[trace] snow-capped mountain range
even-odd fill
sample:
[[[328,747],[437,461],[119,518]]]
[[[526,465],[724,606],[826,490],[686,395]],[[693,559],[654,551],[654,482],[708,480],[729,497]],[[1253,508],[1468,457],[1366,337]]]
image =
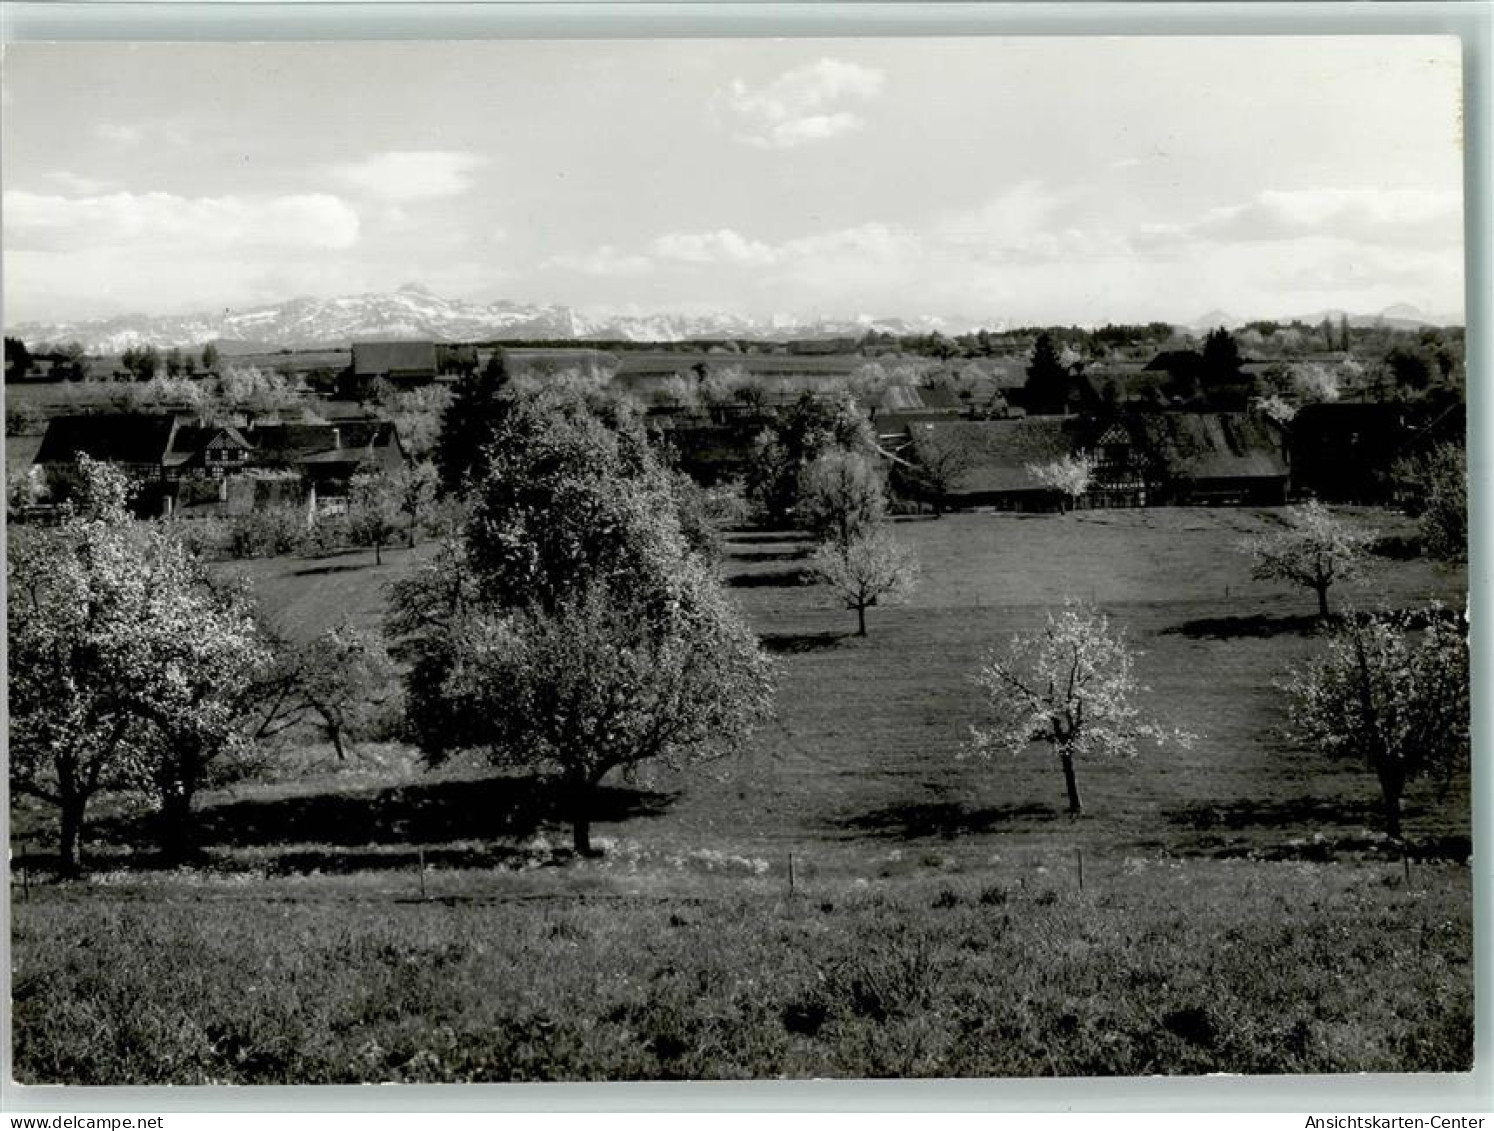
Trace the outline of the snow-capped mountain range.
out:
[[[413,284],[397,291],[322,299],[305,297],[247,310],[165,316],[137,314],[60,323],[20,323],[5,330],[34,348],[42,344],[78,341],[91,353],[117,353],[132,346],[196,347],[212,341],[229,353],[260,349],[340,347],[362,340],[418,339],[453,342],[492,340],[586,340],[671,341],[730,338],[771,339],[858,336],[872,329],[898,334],[939,331],[958,334],[977,327],[974,321],[938,318],[882,319],[866,316],[844,319],[777,317],[759,320],[730,315],[636,314],[591,314],[560,305],[530,305],[501,301],[486,305],[443,298]]]
[[[56,323],[22,323],[6,328],[7,335],[21,338],[30,347],[78,341],[91,353],[117,353],[134,346],[198,347],[213,341],[228,354],[276,349],[339,348],[361,340],[419,339],[452,342],[495,340],[550,340],[662,342],[732,338],[770,340],[858,337],[869,331],[903,334],[940,332],[952,335],[983,328],[994,331],[1007,328],[1007,320],[952,317],[881,318],[865,315],[843,318],[777,316],[757,319],[726,314],[630,313],[587,313],[562,305],[533,305],[502,301],[485,304],[443,298],[418,285],[409,285],[391,293],[374,293],[323,299],[306,297],[244,310],[161,316],[138,314]],[[1372,315],[1348,314],[1352,326],[1383,324],[1403,329],[1438,323],[1404,303]],[[1246,321],[1217,309],[1186,325],[1187,329],[1238,328]],[[1310,326],[1329,318],[1336,322],[1343,312],[1334,310],[1301,317]]]

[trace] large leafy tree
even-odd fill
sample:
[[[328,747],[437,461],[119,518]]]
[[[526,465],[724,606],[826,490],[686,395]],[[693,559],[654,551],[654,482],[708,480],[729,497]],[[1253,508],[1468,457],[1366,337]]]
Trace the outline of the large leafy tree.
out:
[[[1284,527],[1247,541],[1243,548],[1251,556],[1253,577],[1263,580],[1283,580],[1312,590],[1317,598],[1319,615],[1326,620],[1330,614],[1328,593],[1333,584],[1354,578],[1362,572],[1368,544],[1368,536],[1357,527],[1335,516],[1321,503],[1312,502],[1288,510]]]
[[[1402,836],[1401,803],[1407,785],[1418,778],[1455,769],[1467,761],[1470,748],[1470,677],[1465,626],[1444,610],[1435,608],[1423,615],[1424,627],[1416,627],[1406,617],[1384,614],[1349,618],[1332,634],[1322,655],[1291,675],[1287,687],[1292,699],[1292,718],[1302,738],[1329,755],[1363,761],[1379,781],[1387,833],[1398,840]]]
[[[241,729],[243,699],[268,656],[259,640],[246,591],[214,583],[198,560],[164,529],[139,527],[128,519],[126,481],[116,471],[84,458],[79,465],[80,490],[70,516],[57,528],[13,543],[8,561],[12,788],[57,806],[60,819],[59,843],[64,870],[77,871],[87,803],[103,788],[124,787],[146,791],[159,805],[162,846],[173,856],[187,849],[193,796],[245,745]]]
[[[1076,764],[1093,759],[1135,756],[1142,740],[1191,742],[1191,737],[1145,719],[1136,701],[1144,690],[1134,673],[1137,654],[1121,631],[1113,630],[1107,617],[1085,603],[1069,602],[1059,612],[1049,612],[1041,631],[1014,637],[1006,650],[989,652],[974,680],[986,695],[987,721],[972,730],[971,753],[984,758],[1021,755],[1035,743],[1045,744],[1057,755],[1064,777],[1070,814],[1083,812]]]
[[[120,535],[128,521],[126,480],[106,467],[84,459],[75,511],[58,529],[13,531],[7,559],[8,595],[8,636],[9,774],[11,790],[56,807],[60,819],[59,848],[63,871],[74,874],[81,866],[80,850],[88,804],[100,791],[121,782],[125,754],[141,725],[129,710],[124,674],[112,661],[126,616],[122,608],[132,569]]]
[[[561,789],[577,853],[589,853],[594,792],[609,773],[659,761],[678,765],[733,750],[769,708],[770,668],[751,633],[681,532],[673,486],[651,454],[642,430],[624,414],[603,421],[579,399],[541,395],[516,402],[496,428],[471,491],[471,516],[461,538],[445,545],[431,567],[395,588],[393,630],[406,637],[414,656],[406,696],[413,730],[432,763],[463,749],[477,750],[497,765],[545,772]]]
[[[238,778],[250,768],[244,759],[253,747],[245,726],[258,675],[272,659],[259,635],[252,602],[246,587],[217,582],[179,540],[156,532],[148,537],[144,554],[145,594],[128,632],[120,662],[129,679],[128,709],[148,724],[143,740],[131,747],[128,760],[130,779],[157,805],[160,848],[169,860],[185,860],[195,852],[193,805],[201,790]]]

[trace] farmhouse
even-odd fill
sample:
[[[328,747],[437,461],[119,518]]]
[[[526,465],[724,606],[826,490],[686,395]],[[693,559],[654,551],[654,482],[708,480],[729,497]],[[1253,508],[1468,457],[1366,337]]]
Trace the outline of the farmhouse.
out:
[[[174,507],[235,503],[230,509],[246,509],[291,497],[343,497],[353,476],[360,472],[393,472],[408,460],[393,422],[363,419],[327,424],[265,425],[245,429],[229,426],[201,426],[168,413],[155,414],[105,414],[53,418],[37,450],[35,465],[52,475],[68,475],[80,454],[111,464],[151,487],[142,493],[136,507],[143,514],[170,513]]]

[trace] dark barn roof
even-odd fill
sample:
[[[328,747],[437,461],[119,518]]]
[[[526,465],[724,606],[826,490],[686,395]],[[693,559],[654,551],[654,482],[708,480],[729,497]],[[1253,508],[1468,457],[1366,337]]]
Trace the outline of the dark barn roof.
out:
[[[363,420],[326,424],[267,425],[253,429],[247,434],[256,451],[256,461],[262,465],[319,468],[325,473],[362,467],[392,470],[404,463],[405,455],[395,425],[389,421]]]
[[[437,347],[433,341],[384,341],[378,342],[352,343],[352,367],[356,377],[376,377],[394,373],[428,373],[433,377],[437,371]]]
[[[908,431],[916,453],[932,444],[954,443],[966,448],[971,454],[971,466],[960,475],[950,492],[951,496],[1007,494],[1017,492],[1052,492],[1050,488],[1038,482],[1029,472],[1028,465],[1040,465],[1076,453],[1072,417],[1031,417],[1022,419],[993,421],[919,421],[909,424]]]
[[[135,466],[164,466],[176,426],[176,418],[171,414],[104,413],[100,414],[57,417],[50,421],[36,456],[36,462],[44,464],[67,464],[85,454],[96,460]]]
[[[1264,415],[1242,412],[1165,412],[1140,417],[1140,426],[1148,446],[1160,455],[1174,478],[1196,481],[1283,479],[1289,474],[1281,428]]]

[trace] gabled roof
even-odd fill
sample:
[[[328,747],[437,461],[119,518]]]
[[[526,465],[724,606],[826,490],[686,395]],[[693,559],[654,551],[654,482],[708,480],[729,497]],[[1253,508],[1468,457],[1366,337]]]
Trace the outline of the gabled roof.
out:
[[[924,407],[930,410],[958,410],[962,407],[959,398],[946,388],[937,386],[921,387],[918,392]]]
[[[910,384],[894,384],[886,387],[875,397],[878,412],[898,413],[922,410],[925,404],[920,390]]]
[[[1281,428],[1264,415],[1244,412],[1165,412],[1140,417],[1140,426],[1149,445],[1164,457],[1174,476],[1194,480],[1276,478],[1288,476]]]
[[[933,445],[955,444],[970,452],[970,465],[955,481],[951,494],[977,494],[1051,490],[1035,480],[1028,470],[1029,465],[1040,465],[1075,453],[1072,417],[1032,417],[1023,419],[991,421],[916,421],[909,424],[908,431],[916,453]]]
[[[135,466],[162,466],[166,461],[176,426],[176,418],[171,414],[104,413],[98,414],[56,417],[50,421],[36,456],[36,463],[72,463],[83,453],[96,460]]]
[[[281,424],[261,426],[249,431],[248,436],[262,463],[299,464],[361,463],[387,453],[403,459],[403,452],[395,425],[390,421],[361,420],[327,424]]]
[[[374,377],[393,372],[429,372],[434,375],[437,369],[437,350],[434,341],[382,341],[378,342],[352,343],[352,366],[355,375]]]

